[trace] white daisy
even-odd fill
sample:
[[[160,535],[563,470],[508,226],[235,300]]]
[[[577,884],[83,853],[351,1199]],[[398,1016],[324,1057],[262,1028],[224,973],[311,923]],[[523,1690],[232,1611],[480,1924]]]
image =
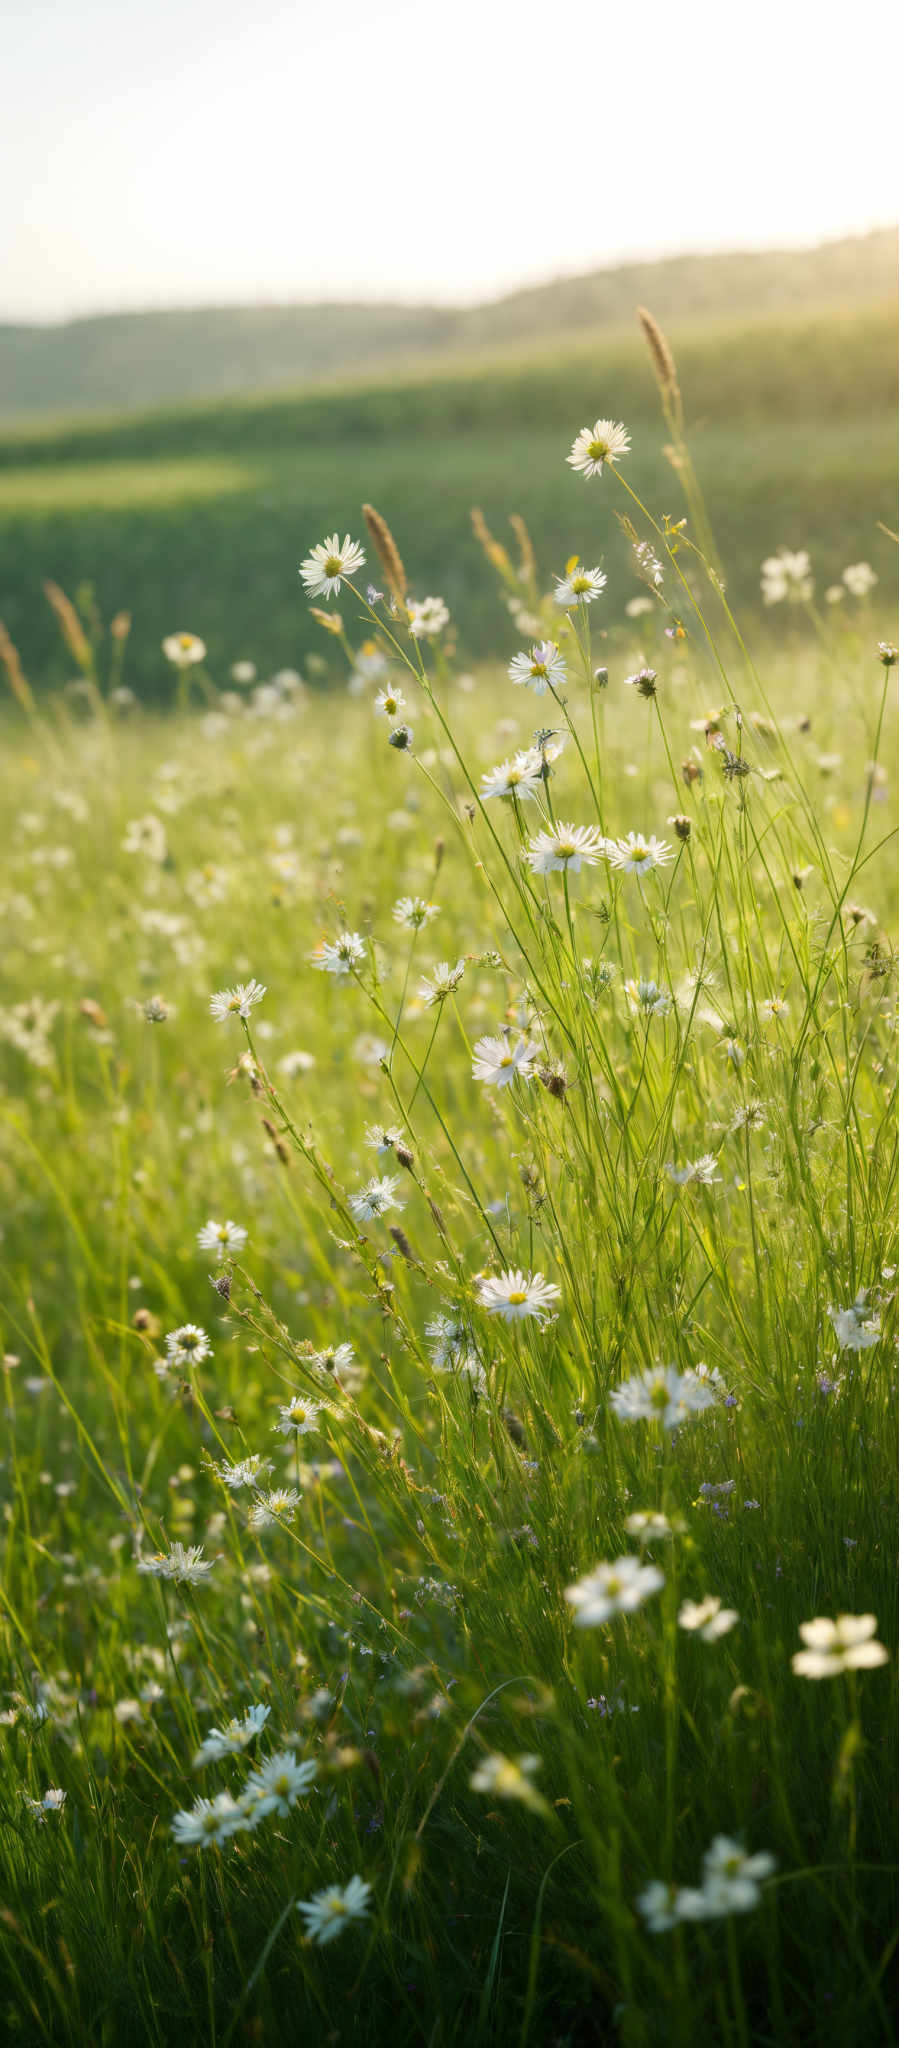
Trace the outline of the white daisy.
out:
[[[533,1754],[525,1754],[513,1759],[497,1753],[490,1753],[481,1760],[469,1779],[471,1789],[497,1798],[514,1799],[541,1813],[547,1812],[546,1802],[536,1790],[532,1782],[540,1766],[540,1758]]]
[[[680,1373],[674,1365],[646,1372],[622,1383],[609,1394],[609,1406],[621,1420],[660,1420],[665,1428],[672,1428],[691,1415],[700,1413],[714,1405],[714,1391],[692,1368]]]
[[[602,474],[604,462],[614,464],[631,449],[630,436],[622,424],[608,419],[598,419],[592,427],[586,427],[580,431],[566,460],[576,470],[588,478]]]
[[[841,1348],[859,1352],[872,1347],[879,1342],[881,1333],[879,1318],[867,1316],[867,1300],[863,1292],[847,1309],[839,1309],[832,1306],[828,1307],[827,1314],[832,1323],[836,1339]]]
[[[560,1290],[556,1283],[546,1282],[542,1273],[527,1274],[517,1269],[510,1269],[500,1275],[483,1277],[478,1283],[478,1302],[488,1313],[500,1315],[503,1320],[510,1321],[532,1318],[542,1322],[560,1297]]]
[[[633,1015],[667,1015],[673,1007],[673,999],[669,991],[662,989],[651,979],[635,979],[631,978],[623,984],[629,1009]]]
[[[219,1844],[249,1824],[245,1810],[228,1792],[222,1792],[213,1799],[198,1798],[191,1809],[176,1812],[172,1824],[172,1832],[179,1847],[191,1846],[206,1847]]]
[[[185,1546],[179,1542],[174,1542],[167,1553],[159,1552],[153,1558],[139,1560],[137,1567],[139,1573],[171,1580],[176,1583],[201,1584],[214,1568],[215,1560],[204,1560],[202,1546]]]
[[[360,934],[348,932],[341,933],[334,942],[322,942],[311,957],[311,964],[320,970],[339,976],[347,975],[365,959],[366,951],[365,943]]]
[[[877,1618],[871,1614],[857,1616],[841,1614],[834,1620],[822,1617],[800,1624],[799,1633],[806,1647],[793,1655],[790,1665],[795,1674],[817,1679],[859,1669],[877,1668],[887,1662],[889,1653],[876,1638]]]
[[[168,660],[177,668],[185,668],[199,663],[204,659],[207,651],[205,643],[197,636],[188,632],[179,632],[166,637],[162,643],[162,650]]]
[[[651,835],[631,831],[623,838],[608,842],[608,852],[611,866],[625,873],[645,874],[656,867],[666,865],[674,856],[670,844]]]
[[[519,800],[529,800],[538,795],[543,786],[543,763],[540,752],[535,749],[526,749],[483,774],[481,796],[485,801],[493,797],[515,797]]]
[[[222,1224],[210,1219],[197,1234],[197,1243],[199,1248],[216,1252],[221,1257],[241,1251],[247,1243],[248,1230],[229,1219]]]
[[[419,986],[419,997],[429,1007],[442,1002],[456,990],[462,980],[466,967],[466,960],[459,960],[452,966],[445,961],[439,963],[431,970],[430,979],[424,978]]]
[[[398,1175],[386,1175],[379,1178],[373,1178],[360,1190],[349,1197],[349,1205],[357,1221],[368,1221],[380,1216],[392,1208],[402,1209],[404,1205],[397,1197],[396,1191],[400,1183]]]
[[[285,1816],[301,1795],[307,1791],[317,1777],[317,1763],[312,1759],[298,1761],[290,1750],[275,1753],[248,1775],[245,1790],[248,1803],[252,1802],[254,1821],[273,1813]]]
[[[307,1937],[319,1945],[325,1944],[341,1933],[346,1926],[367,1916],[372,1886],[355,1874],[344,1888],[334,1886],[315,1893],[310,1900],[298,1903],[298,1910],[303,1917]]]
[[[539,1056],[539,1047],[524,1037],[513,1043],[508,1036],[484,1036],[476,1041],[473,1050],[472,1077],[488,1085],[502,1087],[510,1085],[517,1077],[529,1081],[533,1076],[534,1064]]]
[[[207,1333],[197,1325],[186,1324],[167,1334],[165,1339],[167,1359],[170,1365],[195,1365],[203,1362],[212,1355],[212,1346]]]
[[[697,1632],[703,1641],[711,1643],[726,1635],[739,1621],[739,1612],[723,1607],[720,1597],[708,1596],[698,1604],[688,1599],[682,1602],[678,1614],[678,1625],[687,1632]]]
[[[440,906],[424,899],[406,896],[400,899],[393,905],[392,914],[394,921],[410,929],[420,930],[439,914]]]
[[[410,600],[407,607],[409,616],[408,623],[410,633],[416,638],[436,636],[449,622],[450,614],[444,601],[441,597],[429,596],[418,602]]]
[[[719,1183],[721,1178],[716,1171],[717,1161],[713,1154],[705,1154],[677,1169],[671,1161],[667,1164],[665,1170],[672,1183],[678,1186],[684,1186],[692,1184],[709,1185]]]
[[[355,575],[364,565],[366,558],[362,548],[346,534],[342,548],[336,533],[317,545],[299,567],[308,597],[339,595],[342,580]]]
[[[554,593],[554,602],[564,609],[570,609],[579,604],[588,605],[599,596],[606,585],[607,577],[599,568],[589,570],[576,563],[563,578],[557,578]]]
[[[255,1533],[270,1526],[275,1521],[287,1521],[292,1520],[303,1496],[294,1488],[277,1488],[257,1497],[248,1517],[248,1528]]]
[[[627,1519],[624,1526],[627,1533],[637,1539],[642,1544],[649,1544],[656,1541],[667,1541],[684,1532],[685,1525],[679,1517],[673,1523],[663,1511],[635,1511]]]
[[[777,1860],[767,1851],[748,1856],[739,1844],[726,1836],[717,1835],[703,1857],[703,1882],[704,1918],[751,1910],[761,1901],[759,1882],[774,1873]]]
[[[664,1586],[664,1574],[654,1565],[642,1563],[639,1558],[626,1555],[610,1563],[602,1562],[580,1580],[565,1589],[565,1599],[574,1610],[576,1626],[589,1627],[601,1625],[620,1614],[634,1612],[648,1598]]]
[[[508,674],[513,684],[529,686],[538,695],[544,694],[548,687],[557,690],[565,683],[567,676],[566,664],[555,642],[547,640],[532,645],[530,653],[520,652],[513,659],[508,668]]]
[[[596,826],[578,826],[560,823],[535,835],[529,842],[526,857],[533,872],[543,874],[554,872],[578,873],[584,863],[593,866],[608,853],[608,842]]]
[[[215,993],[210,999],[210,1011],[215,1021],[223,1021],[231,1015],[237,1015],[246,1021],[250,1017],[253,1007],[261,1001],[266,992],[266,988],[254,979],[247,984],[240,984],[230,989]]]
[[[292,1433],[298,1436],[315,1432],[318,1427],[318,1418],[321,1412],[321,1404],[298,1392],[287,1405],[281,1407],[279,1411],[279,1421],[274,1427],[286,1437]]]
[[[397,719],[405,708],[406,700],[402,690],[394,686],[389,687],[385,686],[379,692],[374,701],[374,708],[377,713],[386,717],[391,720]]]
[[[263,1729],[271,1712],[270,1706],[256,1705],[248,1708],[241,1719],[234,1717],[221,1728],[211,1728],[194,1757],[192,1766],[197,1769],[212,1761],[217,1761],[225,1756],[242,1753]]]

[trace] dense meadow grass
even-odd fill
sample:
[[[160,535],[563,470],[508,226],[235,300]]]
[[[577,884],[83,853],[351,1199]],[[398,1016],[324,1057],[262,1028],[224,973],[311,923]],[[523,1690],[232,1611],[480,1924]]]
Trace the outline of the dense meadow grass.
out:
[[[630,568],[586,603],[564,540],[535,564],[522,528],[512,557],[484,534],[503,661],[463,667],[448,624],[410,612],[390,535],[351,518],[368,563],[314,603],[341,688],[323,696],[294,669],[235,684],[207,658],[179,670],[180,710],[154,713],[123,694],[124,640],[94,656],[57,600],[80,687],[33,697],[8,644],[0,1150],[5,1404],[0,1763],[0,2029],[10,2042],[100,2045],[317,2039],[341,2043],[878,2044],[895,2040],[899,1420],[895,1397],[897,1239],[895,721],[889,581],[851,574],[828,603],[801,561],[768,573],[770,612],[752,660],[714,566],[697,551],[705,516],[687,468],[688,528],[658,523],[630,496],[648,460],[639,448],[588,481],[565,468],[563,439],[537,486],[592,565],[614,536]],[[370,485],[366,454],[345,451],[326,531]],[[507,450],[516,491],[548,434]],[[781,502],[767,503],[767,543],[783,538]]]
[[[217,673],[241,653],[272,669],[315,651],[327,661],[330,646],[296,601],[297,549],[304,534],[351,528],[363,486],[407,540],[413,592],[443,591],[457,625],[464,660],[502,654],[505,642],[488,567],[469,530],[472,504],[508,536],[507,513],[524,511],[542,562],[563,560],[595,535],[556,455],[573,416],[592,417],[605,391],[640,432],[631,475],[644,500],[675,514],[682,508],[679,486],[666,457],[651,371],[635,328],[635,339],[600,335],[536,345],[358,385],[21,429],[0,434],[0,614],[36,676],[62,684],[70,671],[41,594],[47,576],[74,596],[89,585],[103,619],[126,609],[134,615],[128,674],[142,696],[165,702],[167,679],[159,642],[173,624],[202,632]],[[899,371],[894,303],[837,315],[708,325],[677,338],[678,361],[693,428],[693,453],[705,485],[732,594],[744,610],[757,602],[759,561],[775,545],[812,546],[822,584],[861,552],[884,574],[890,553],[876,520],[899,526]],[[639,589],[615,521],[606,518],[598,536],[604,562],[619,588]]]

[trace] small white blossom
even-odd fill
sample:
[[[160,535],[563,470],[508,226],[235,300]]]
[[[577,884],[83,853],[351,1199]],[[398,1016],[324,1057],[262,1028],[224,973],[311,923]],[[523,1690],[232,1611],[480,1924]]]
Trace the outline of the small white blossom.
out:
[[[210,1219],[197,1234],[197,1244],[200,1249],[214,1251],[221,1257],[241,1251],[247,1243],[248,1230],[229,1219],[222,1224]]]
[[[186,1548],[181,1542],[173,1542],[168,1552],[160,1552],[151,1558],[140,1559],[137,1566],[139,1573],[170,1580],[176,1583],[191,1584],[201,1584],[214,1568],[215,1560],[205,1560],[202,1546],[190,1546]]]
[[[367,1916],[372,1886],[355,1874],[345,1887],[334,1886],[315,1893],[310,1900],[298,1903],[298,1910],[303,1917],[306,1935],[318,1945],[323,1945],[338,1936],[346,1926]]]
[[[183,668],[200,663],[206,657],[206,644],[197,636],[188,632],[179,632],[166,637],[162,643],[162,649],[166,657],[175,667]]]
[[[557,578],[554,593],[554,602],[563,609],[570,609],[580,604],[587,605],[593,602],[605,588],[607,580],[605,573],[598,568],[589,570],[576,563],[563,578]]]
[[[493,1752],[484,1757],[476,1767],[469,1780],[471,1789],[498,1798],[516,1800],[537,1812],[544,1813],[548,1811],[546,1803],[534,1786],[532,1781],[539,1768],[540,1760],[535,1754],[524,1754],[514,1759]]]
[[[875,1668],[887,1662],[889,1653],[876,1638],[877,1618],[871,1614],[857,1616],[842,1614],[834,1620],[822,1617],[800,1624],[799,1633],[806,1647],[793,1655],[791,1665],[795,1674],[815,1679],[837,1675],[846,1671]]]
[[[392,914],[393,920],[409,929],[420,930],[435,918],[439,913],[440,906],[421,898],[406,896],[398,900],[393,907]]]
[[[714,1393],[707,1383],[691,1368],[681,1373],[673,1366],[648,1371],[620,1384],[609,1396],[609,1407],[623,1420],[658,1419],[667,1428],[672,1428],[691,1415],[700,1413],[714,1405]]]
[[[444,601],[441,597],[429,596],[418,602],[410,600],[408,604],[408,624],[411,635],[416,638],[436,636],[449,623],[450,613]]]
[[[598,419],[592,427],[586,427],[579,432],[566,459],[570,466],[589,479],[602,474],[604,463],[614,464],[631,449],[630,435],[622,424],[608,419]]]
[[[219,1844],[250,1824],[243,1806],[227,1792],[222,1792],[213,1799],[198,1798],[191,1809],[179,1811],[173,1818],[172,1830],[176,1843],[181,1847],[207,1847]]]
[[[360,1190],[349,1197],[349,1205],[357,1221],[368,1221],[380,1216],[392,1208],[401,1209],[405,1205],[398,1199],[396,1191],[400,1183],[398,1175],[387,1175],[373,1178]]]
[[[526,1274],[520,1270],[511,1269],[498,1276],[491,1276],[481,1279],[478,1284],[478,1301],[489,1313],[500,1315],[503,1320],[512,1321],[533,1317],[542,1322],[560,1296],[560,1290],[556,1283],[546,1282],[542,1273]]]
[[[739,1622],[739,1615],[737,1611],[723,1607],[720,1598],[716,1596],[708,1596],[700,1603],[685,1599],[681,1604],[678,1615],[679,1626],[686,1631],[698,1633],[703,1641],[711,1643],[726,1635]]]
[[[165,1341],[168,1365],[197,1365],[212,1356],[212,1346],[207,1333],[197,1325],[186,1324],[167,1334]]]
[[[508,668],[508,675],[513,684],[530,687],[536,695],[543,695],[549,687],[556,690],[563,686],[567,678],[566,663],[555,642],[547,640],[532,645],[530,653],[520,652],[513,659]]]
[[[321,1404],[298,1393],[292,1397],[291,1401],[279,1409],[279,1421],[274,1427],[286,1436],[292,1433],[303,1435],[316,1431],[319,1426],[318,1419],[321,1412]]]
[[[322,942],[311,958],[311,964],[321,970],[339,977],[348,974],[365,959],[366,951],[365,943],[360,934],[348,932],[341,933],[334,942]]]
[[[215,1021],[223,1021],[231,1015],[237,1015],[246,1021],[250,1017],[253,1007],[261,1001],[266,992],[266,987],[252,979],[248,984],[236,986],[230,989],[215,993],[210,999],[210,1011]]]
[[[459,960],[452,966],[446,961],[438,963],[431,971],[430,979],[424,978],[419,986],[419,997],[429,1007],[442,1002],[456,990],[462,980],[466,967],[466,960]]]
[[[529,841],[526,858],[534,873],[546,874],[552,872],[578,873],[584,863],[593,866],[608,853],[608,842],[595,826],[580,826],[559,824],[550,829],[542,831]]]
[[[544,785],[543,761],[539,751],[534,748],[520,751],[515,756],[482,775],[481,799],[486,801],[493,797],[515,797],[518,801],[530,800],[538,796]]]
[[[618,1615],[634,1612],[648,1598],[664,1586],[664,1575],[656,1566],[642,1563],[639,1558],[626,1555],[610,1563],[602,1562],[580,1580],[565,1589],[565,1599],[574,1610],[576,1626],[589,1627],[601,1625]]]
[[[327,598],[339,594],[342,579],[352,577],[364,566],[366,558],[362,548],[346,534],[342,547],[336,533],[317,545],[299,567],[308,597],[323,596]]]
[[[245,1795],[253,1815],[254,1822],[273,1813],[284,1817],[300,1797],[309,1790],[317,1775],[317,1765],[313,1759],[298,1761],[290,1750],[284,1750],[273,1755],[249,1774],[246,1782]]]
[[[510,1085],[517,1077],[529,1081],[533,1076],[535,1062],[539,1057],[539,1047],[524,1037],[513,1043],[509,1037],[484,1035],[474,1044],[472,1074],[474,1079],[492,1086],[502,1087]]]
[[[197,1769],[212,1761],[217,1761],[226,1756],[242,1753],[262,1731],[270,1715],[270,1707],[263,1705],[255,1705],[248,1708],[241,1719],[234,1717],[221,1728],[211,1728],[194,1756],[193,1766]]]
[[[841,1309],[829,1306],[827,1312],[833,1326],[835,1336],[840,1348],[859,1352],[872,1347],[879,1342],[881,1334],[879,1320],[876,1316],[870,1317],[866,1316],[867,1303],[865,1294],[861,1294],[849,1308]]]
[[[641,875],[670,862],[674,856],[670,844],[651,835],[630,831],[626,837],[607,842],[608,857],[612,866],[624,873]]]

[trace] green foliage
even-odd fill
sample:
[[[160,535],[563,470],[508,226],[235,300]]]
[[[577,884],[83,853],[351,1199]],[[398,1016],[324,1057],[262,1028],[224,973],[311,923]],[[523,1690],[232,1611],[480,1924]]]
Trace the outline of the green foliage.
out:
[[[6,1403],[0,1609],[0,2030],[9,2041],[84,2047],[316,2037],[368,2044],[509,2044],[882,2044],[894,2040],[897,1572],[897,1193],[893,678],[874,645],[891,623],[879,597],[779,606],[756,674],[718,585],[689,538],[634,503],[641,453],[590,485],[568,474],[556,543],[538,575],[499,563],[512,646],[552,632],[569,666],[564,689],[536,698],[486,663],[461,674],[451,637],[416,643],[396,613],[345,585],[332,603],[360,694],[323,699],[295,680],[224,704],[203,666],[183,671],[180,712],[164,717],[121,701],[105,644],[72,690],[8,714],[4,819],[5,988],[0,1019],[0,1291]],[[171,1822],[198,1794],[242,1793],[249,1768],[289,1740],[318,1767],[313,1790],[214,1848],[180,1847]],[[626,581],[567,617],[542,594],[576,526],[586,560],[604,552],[619,509],[660,560],[663,584],[639,618],[622,617]],[[777,1859],[752,1908],[651,1932],[635,1902],[652,1879],[694,1888],[716,1834]],[[645,1546],[665,1583],[632,1612],[577,1629],[566,1590],[600,1562],[637,1552],[639,1511],[665,1512],[676,1533]],[[603,857],[575,872],[537,872],[530,837],[556,820],[666,839],[669,855],[638,877]],[[803,1621],[872,1612],[891,1663],[813,1681],[790,1669]],[[633,1376],[667,1365],[708,1371],[715,1398],[676,1429],[616,1415],[609,1397]],[[305,1939],[297,1903],[357,1872],[372,1885],[371,1912],[324,1947]],[[528,801],[480,798],[483,773],[531,741],[536,723],[566,741]],[[487,1309],[483,1281],[509,1267],[559,1287],[555,1313],[508,1323]],[[504,1028],[536,1047],[533,1077],[490,1088],[472,1077],[474,1042]],[[259,1486],[229,1487],[221,1469],[257,1455],[303,1497],[295,1510],[252,1528]],[[272,1711],[251,1752],[192,1767],[199,1741],[254,1703]],[[350,495],[376,497],[368,464],[346,453],[318,531],[353,521]],[[176,1542],[202,1545],[212,1573],[192,1586],[137,1569]],[[740,1619],[715,1642],[679,1626],[680,1601],[714,1595]],[[371,701],[385,675],[405,692],[413,745],[397,748]],[[196,1245],[206,1218],[233,1219],[250,1237],[229,1259]],[[189,1322],[209,1332],[211,1355],[164,1365],[167,1335]],[[257,976],[263,1002],[216,1023],[208,998]],[[296,1393],[322,1405],[309,1435],[282,1434],[278,1414]],[[389,1176],[398,1205],[366,1219],[354,1198],[371,1176]],[[456,993],[431,1004],[421,984],[440,961],[465,965]],[[316,971],[342,930],[360,934],[352,972]],[[509,444],[506,469],[523,510],[530,450]],[[404,895],[439,906],[419,930],[394,914]],[[426,1328],[444,1314],[462,1330],[442,1352]],[[760,555],[780,540],[781,502],[758,542]],[[31,1811],[50,1786],[67,1793],[62,1811]],[[367,1126],[402,1126],[378,1157]],[[849,1349],[828,1314],[852,1305]],[[409,562],[424,541],[391,519]],[[341,1343],[356,1356],[332,1371],[321,1353]]]

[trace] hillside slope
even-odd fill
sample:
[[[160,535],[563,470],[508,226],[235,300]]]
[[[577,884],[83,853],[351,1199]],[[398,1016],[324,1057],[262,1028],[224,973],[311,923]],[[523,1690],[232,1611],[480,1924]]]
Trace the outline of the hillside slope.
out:
[[[528,289],[474,308],[380,305],[309,305],[213,308],[100,316],[48,326],[0,325],[0,417],[9,421],[41,414],[125,409],[233,394],[252,394],[411,369],[484,351],[610,334],[630,323],[636,303],[648,302],[662,321],[671,325],[800,314],[899,298],[899,227],[802,251],[700,255],[629,264]]]

